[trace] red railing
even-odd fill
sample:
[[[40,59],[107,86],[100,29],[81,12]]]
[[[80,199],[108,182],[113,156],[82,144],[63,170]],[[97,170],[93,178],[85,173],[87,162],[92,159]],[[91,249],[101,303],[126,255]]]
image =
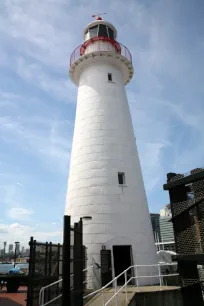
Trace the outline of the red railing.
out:
[[[115,52],[125,57],[132,63],[132,57],[130,51],[122,44],[106,37],[96,37],[94,38],[89,40],[84,43],[76,48],[71,55],[70,60],[70,66],[78,59],[85,54],[86,48],[95,42],[96,40],[99,41],[99,40],[104,42],[104,44],[94,44],[94,50],[89,52],[103,51],[107,52],[109,51],[113,52],[114,48],[115,50]]]

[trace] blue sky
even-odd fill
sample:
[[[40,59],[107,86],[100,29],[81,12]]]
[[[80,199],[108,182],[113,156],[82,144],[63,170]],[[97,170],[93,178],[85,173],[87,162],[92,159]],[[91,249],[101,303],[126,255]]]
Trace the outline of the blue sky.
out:
[[[147,194],[150,211],[157,212],[164,204],[168,203],[168,194],[161,189],[165,181],[167,172],[175,171],[186,172],[192,168],[203,166],[204,146],[204,108],[203,104],[204,92],[203,80],[204,76],[204,22],[203,18],[204,4],[202,0],[193,1],[187,0],[156,1],[144,0],[83,1],[57,0],[0,0],[0,158],[0,243],[5,240],[10,241],[20,240],[25,246],[31,235],[41,240],[61,241],[62,223],[64,209],[76,104],[77,90],[68,78],[69,59],[72,52],[82,41],[83,28],[91,21],[92,14],[99,12],[107,12],[105,18],[114,24],[118,31],[118,40],[128,47],[132,54],[135,73],[131,83],[127,86],[127,90]]]

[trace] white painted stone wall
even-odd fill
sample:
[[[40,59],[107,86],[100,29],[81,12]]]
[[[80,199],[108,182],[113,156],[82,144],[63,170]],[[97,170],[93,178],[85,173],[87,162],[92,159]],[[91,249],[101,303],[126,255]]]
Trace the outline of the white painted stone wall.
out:
[[[133,264],[157,264],[156,250],[154,244],[152,229],[144,187],[138,155],[136,147],[131,118],[125,89],[123,76],[119,68],[109,64],[101,57],[91,65],[85,67],[81,73],[79,83],[76,117],[70,168],[66,209],[65,213],[72,216],[72,222],[76,222],[83,216],[91,216],[92,220],[84,221],[84,243],[88,248],[88,266],[94,262],[100,263],[100,251],[103,244],[109,249],[114,245],[132,245],[133,253]],[[118,172],[125,172],[126,186],[122,187],[118,185]],[[112,73],[113,82],[108,82],[108,73]],[[143,268],[143,275],[150,272]],[[148,279],[140,283],[149,283]],[[94,284],[95,288],[101,284]]]
[[[85,50],[84,54],[86,54],[97,51],[109,51],[116,52],[116,48],[111,44],[110,43],[105,41],[99,40],[100,41],[96,41],[87,46],[86,50]]]

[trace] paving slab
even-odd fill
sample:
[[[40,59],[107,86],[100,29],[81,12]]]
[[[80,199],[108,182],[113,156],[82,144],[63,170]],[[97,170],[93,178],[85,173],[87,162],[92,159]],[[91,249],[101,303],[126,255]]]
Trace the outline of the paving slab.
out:
[[[176,286],[161,286],[163,287],[157,286],[146,286],[140,287],[132,286],[128,286],[127,290],[127,294],[128,302],[126,302],[126,298],[125,289],[124,287],[117,296],[118,306],[124,306],[128,305],[131,300],[136,293],[139,292],[154,292],[162,290],[175,290],[180,288]],[[104,305],[103,301],[104,303],[103,295],[99,293],[86,303],[85,302],[85,306],[102,306]],[[107,302],[113,296],[115,292],[115,288],[109,288],[104,291],[105,302]],[[115,306],[116,304],[116,300],[114,297],[111,302],[107,305],[110,306]]]
[[[0,306],[26,306],[26,302],[25,300],[27,297],[26,293],[0,293]]]

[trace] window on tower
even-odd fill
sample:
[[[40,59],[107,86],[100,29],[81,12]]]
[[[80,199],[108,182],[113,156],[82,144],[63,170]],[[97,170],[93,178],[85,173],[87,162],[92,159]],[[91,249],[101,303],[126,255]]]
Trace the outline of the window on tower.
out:
[[[112,82],[112,74],[110,73],[108,73],[108,81]]]
[[[108,27],[109,37],[109,38],[114,39],[114,33],[112,29]]]
[[[94,26],[90,28],[89,29],[89,37],[90,39],[94,37],[98,36],[98,25],[97,25],[95,26]]]
[[[118,172],[118,181],[119,185],[125,185],[125,173],[123,172]]]
[[[100,24],[93,26],[86,30],[85,35],[85,40],[88,40],[95,37],[107,37],[114,40],[114,32],[111,28],[104,24]]]
[[[85,40],[88,40],[89,38],[89,33],[87,29],[85,35]]]
[[[107,29],[106,25],[104,25],[100,24],[99,27],[99,31],[98,36],[108,37]]]

